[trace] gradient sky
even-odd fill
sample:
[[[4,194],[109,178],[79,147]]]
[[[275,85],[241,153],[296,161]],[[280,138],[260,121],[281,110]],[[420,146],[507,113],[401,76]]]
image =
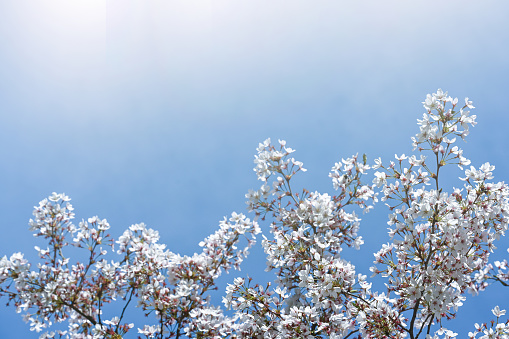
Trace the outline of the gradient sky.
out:
[[[108,219],[115,238],[133,223],[143,222],[160,232],[161,239],[174,253],[191,254],[199,249],[197,243],[216,229],[219,220],[233,211],[245,212],[244,193],[259,185],[252,169],[256,146],[267,137],[284,139],[308,169],[298,182],[312,191],[334,193],[327,175],[335,162],[358,152],[390,161],[395,154],[412,152],[410,137],[419,131],[415,121],[424,113],[421,103],[427,94],[442,88],[461,101],[467,96],[473,100],[478,122],[462,149],[477,167],[488,161],[496,166],[495,179],[509,181],[508,136],[509,61],[509,3],[504,1],[392,1],[329,1],[139,0],[0,0],[0,237],[0,255],[22,252],[34,259],[34,245],[45,246],[31,235],[27,225],[34,205],[54,191],[70,195],[78,221],[95,215]],[[345,258],[353,261],[361,272],[367,273],[376,250],[388,240],[386,229],[387,211],[381,203],[373,214],[366,215],[360,229],[366,243],[360,252],[345,252]],[[475,298],[469,296],[457,319],[445,325],[465,336],[475,323],[492,320],[491,308],[497,304],[508,309],[508,289],[497,289]],[[12,309],[0,306],[0,338],[38,338]],[[237,275],[263,276],[265,259],[260,249],[254,249],[244,271],[232,273],[221,280],[222,288]],[[509,244],[507,240],[499,245],[503,256]],[[461,174],[451,169],[450,178]]]

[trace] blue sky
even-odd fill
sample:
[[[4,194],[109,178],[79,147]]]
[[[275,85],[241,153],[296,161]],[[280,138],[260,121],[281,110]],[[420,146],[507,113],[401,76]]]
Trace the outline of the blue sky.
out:
[[[478,123],[463,146],[465,154],[477,167],[488,160],[496,166],[495,179],[509,181],[508,143],[509,51],[509,4],[503,1],[322,1],[184,0],[180,1],[88,0],[1,0],[0,5],[0,205],[0,255],[21,251],[33,257],[33,246],[42,244],[27,231],[33,205],[56,190],[71,196],[78,220],[96,215],[109,220],[115,237],[133,223],[144,222],[161,233],[161,241],[176,253],[191,254],[198,250],[198,242],[214,231],[220,219],[234,211],[245,212],[244,193],[258,186],[252,167],[256,144],[268,137],[285,139],[308,170],[298,182],[310,190],[334,193],[327,174],[336,161],[358,152],[389,161],[395,153],[411,153],[411,138],[417,131],[416,121],[424,111],[421,103],[427,94],[442,88],[461,100],[467,95],[474,102]],[[475,323],[491,319],[491,308],[507,298],[509,290],[497,289],[480,297],[470,298],[448,326],[465,336]],[[360,253],[346,253],[364,273],[372,263],[372,255],[386,240],[386,209],[380,204],[375,212],[365,216],[360,231],[367,241]],[[36,338],[12,308],[0,307],[0,338]],[[261,250],[254,250],[245,271],[256,278],[265,261]],[[231,281],[238,273],[234,272],[221,281]],[[509,243],[501,244],[502,253]]]

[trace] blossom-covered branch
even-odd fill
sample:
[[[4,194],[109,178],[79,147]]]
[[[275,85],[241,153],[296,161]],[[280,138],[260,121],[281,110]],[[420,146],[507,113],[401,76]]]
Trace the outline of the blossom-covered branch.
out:
[[[138,335],[147,338],[408,338],[447,339],[458,335],[446,327],[446,320],[456,317],[468,293],[482,293],[492,280],[508,286],[508,260],[489,262],[497,240],[505,235],[509,221],[509,189],[504,183],[493,181],[494,166],[489,163],[474,168],[456,143],[458,137],[465,139],[477,118],[469,112],[475,107],[467,97],[462,105],[439,89],[422,102],[426,111],[418,121],[419,131],[412,139],[414,154],[397,156],[386,165],[380,158],[368,165],[367,157],[355,155],[335,163],[330,173],[334,194],[295,188],[293,177],[305,171],[304,164],[293,157],[294,151],[281,140],[274,144],[268,139],[258,145],[254,170],[262,185],[246,194],[248,209],[254,216],[254,221],[236,212],[220,222],[218,230],[200,243],[202,251],[188,257],[171,252],[159,240],[159,234],[142,223],[130,226],[116,241],[107,232],[111,225],[95,216],[73,225],[74,212],[67,196],[54,193],[35,208],[30,230],[47,241],[47,248],[36,248],[41,262],[32,265],[20,252],[0,259],[0,293],[22,313],[34,331],[41,332],[40,338],[120,338],[136,326]],[[362,248],[359,211],[369,212],[380,199],[389,207],[389,241],[375,253],[371,274],[385,280],[383,291],[373,290],[373,282],[355,267],[342,252],[345,247]],[[217,289],[216,280],[224,272],[240,267],[262,226],[265,230],[261,244],[267,257],[266,270],[274,273],[275,280],[266,284],[256,283],[256,278],[233,277],[222,299],[225,308],[212,304],[210,292]],[[469,338],[509,338],[509,329],[504,310],[496,305],[492,311],[497,320],[476,325]],[[451,184],[444,185],[443,170],[445,166],[459,167],[458,183],[462,186],[447,191]],[[136,306],[144,312],[148,322],[136,325],[126,321],[127,310]],[[108,303],[118,303],[116,314],[105,307]],[[70,257],[82,253],[83,261],[72,261]],[[54,329],[54,324],[66,322],[67,328]],[[375,170],[372,179],[364,180],[370,170]]]

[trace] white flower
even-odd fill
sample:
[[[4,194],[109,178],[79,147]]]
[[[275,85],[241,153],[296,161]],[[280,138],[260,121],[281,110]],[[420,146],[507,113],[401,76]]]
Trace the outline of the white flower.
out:
[[[492,308],[492,312],[498,319],[501,316],[506,314],[506,310],[500,310],[499,306],[497,304],[493,310]]]

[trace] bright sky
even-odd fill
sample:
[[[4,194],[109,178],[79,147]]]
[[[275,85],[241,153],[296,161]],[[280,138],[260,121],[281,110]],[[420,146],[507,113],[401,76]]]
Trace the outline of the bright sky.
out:
[[[109,220],[115,237],[133,223],[143,222],[160,232],[162,240],[173,251],[189,255],[198,250],[197,243],[216,229],[219,220],[233,211],[245,212],[244,193],[258,185],[252,169],[256,145],[268,137],[284,139],[309,171],[298,182],[309,189],[334,194],[327,174],[335,162],[358,152],[390,161],[395,153],[411,153],[411,137],[418,131],[416,121],[424,111],[421,104],[427,94],[442,88],[461,100],[468,95],[475,104],[478,121],[463,149],[476,167],[488,161],[496,166],[495,179],[509,181],[508,127],[509,67],[509,3],[501,1],[336,1],[281,1],[185,0],[180,1],[92,0],[21,0],[0,2],[0,165],[1,255],[22,251],[33,259],[35,245],[44,246],[27,231],[32,207],[54,191],[71,196],[78,220],[96,215]],[[373,253],[386,241],[386,211],[381,203],[375,213],[365,216],[360,232],[367,241],[360,253],[348,253],[361,272],[368,273]],[[465,336],[475,323],[492,319],[491,309],[508,291],[499,289],[482,297],[468,298],[457,319],[446,326]],[[37,338],[12,307],[0,309],[0,338]],[[257,277],[265,262],[262,252],[255,250],[245,270],[228,275],[222,280],[223,286],[237,275]]]

